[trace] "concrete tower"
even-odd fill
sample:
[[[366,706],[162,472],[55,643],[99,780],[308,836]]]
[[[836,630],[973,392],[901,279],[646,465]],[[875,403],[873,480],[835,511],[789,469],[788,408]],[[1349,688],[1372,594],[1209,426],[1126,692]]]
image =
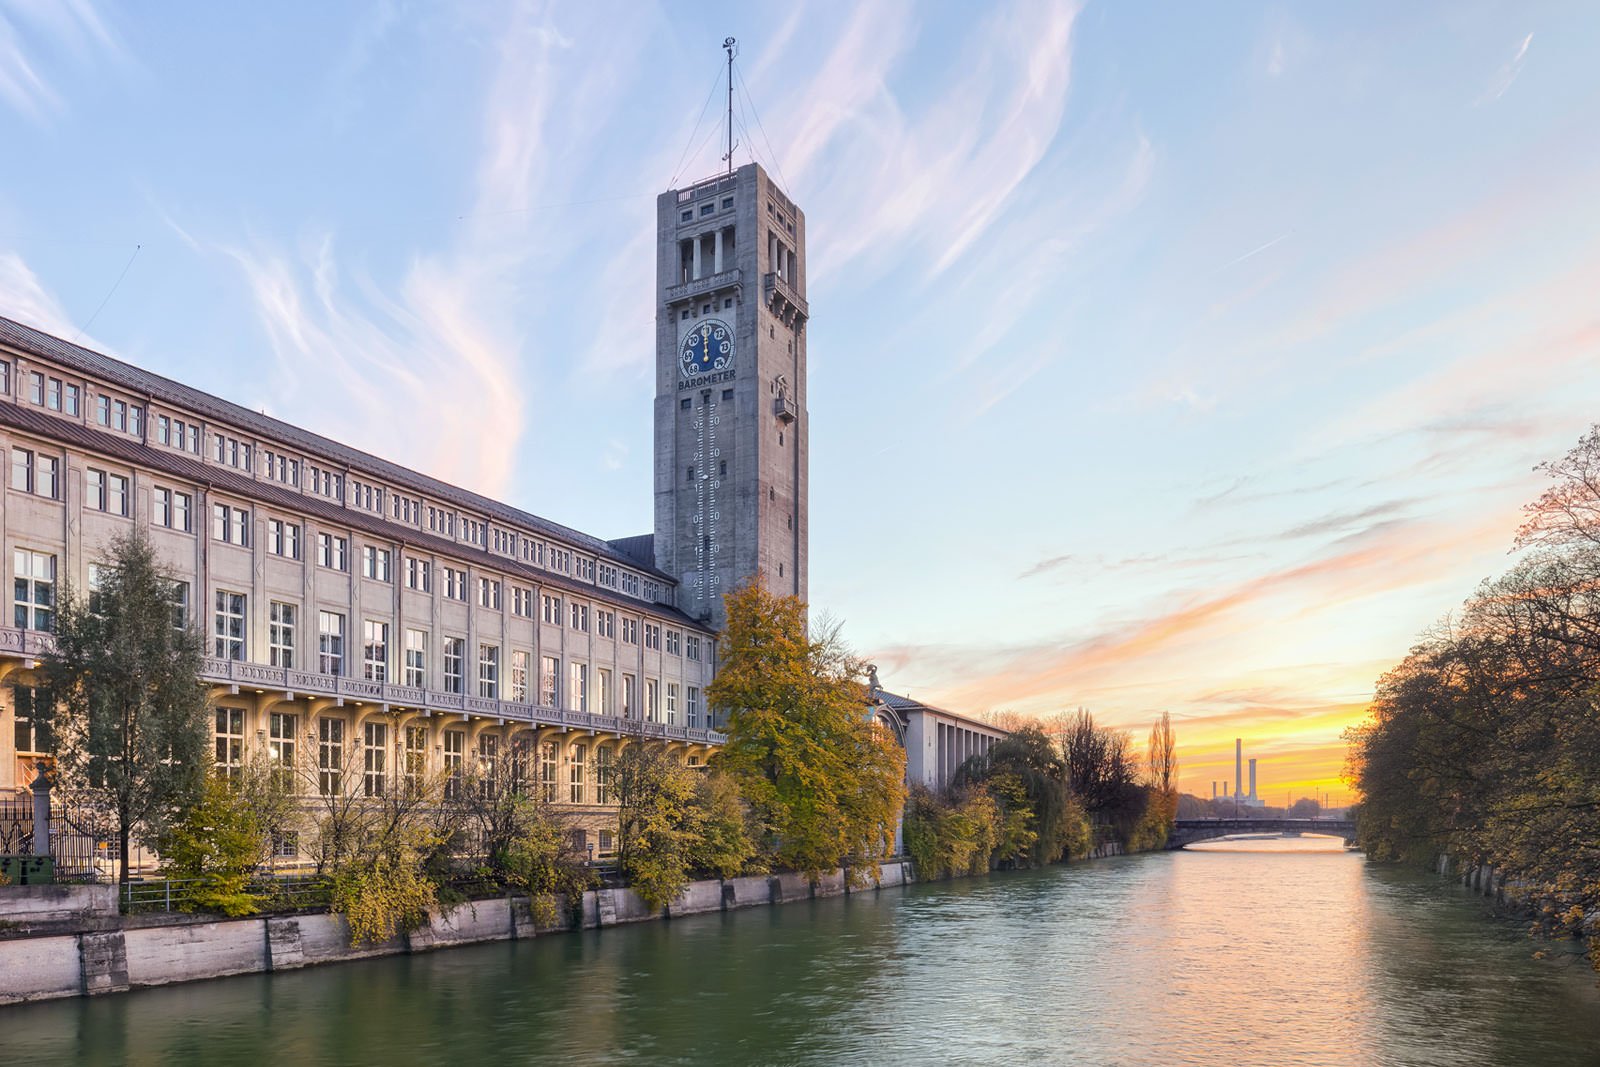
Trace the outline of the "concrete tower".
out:
[[[678,607],[720,628],[724,624],[723,595],[752,578],[781,595],[807,596],[807,471],[805,218],[759,166],[751,163],[734,172],[664,193],[658,198],[657,387],[655,413],[655,565],[680,579]]]

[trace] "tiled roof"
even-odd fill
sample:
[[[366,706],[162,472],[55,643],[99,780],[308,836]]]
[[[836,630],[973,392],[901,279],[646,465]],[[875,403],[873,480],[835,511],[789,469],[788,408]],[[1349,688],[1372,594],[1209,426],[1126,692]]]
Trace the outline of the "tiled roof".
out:
[[[277,507],[289,514],[305,513],[334,528],[358,530],[382,542],[396,543],[527,580],[530,584],[558,588],[634,611],[652,612],[690,628],[710,633],[709,628],[669,605],[639,601],[603,587],[591,585],[499,555],[477,546],[462,544],[312,495],[295,492],[270,482],[255,480],[225,467],[205,464],[186,454],[142,443],[125,435],[98,430],[27,405],[0,401],[0,423],[50,440],[63,441],[76,449],[169,474],[175,479]],[[208,516],[196,516],[197,536],[205,536]]]
[[[618,551],[654,570],[654,533],[610,540],[609,544]]]
[[[677,579],[655,568],[653,560],[643,561],[618,550],[606,541],[439,480],[225,400],[202,391],[0,316],[0,343],[111,383],[137,395],[153,398],[230,426],[294,446],[309,456],[386,480],[394,487],[431,497],[562,541],[571,546],[648,572],[651,576],[675,585]]]

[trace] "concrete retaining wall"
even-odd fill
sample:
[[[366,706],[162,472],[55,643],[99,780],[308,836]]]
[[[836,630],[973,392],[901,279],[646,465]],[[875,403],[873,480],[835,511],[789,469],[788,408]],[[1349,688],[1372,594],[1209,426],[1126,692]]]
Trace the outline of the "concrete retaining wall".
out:
[[[317,914],[209,921],[181,915],[118,917],[115,886],[41,887],[6,888],[0,899],[11,915],[28,916],[30,924],[78,923],[73,935],[0,937],[0,1004],[124,991],[135,988],[404,953],[567,930],[574,925],[564,902],[557,902],[555,923],[536,925],[530,902],[524,898],[480,900],[433,912],[424,927],[381,944],[352,947],[349,925],[341,915]],[[632,889],[617,888],[586,892],[580,902],[577,926],[594,928],[848,893],[846,873],[835,870],[813,884],[803,875],[790,873],[691,883],[667,909],[651,910]],[[908,862],[885,863],[877,885],[893,889],[914,881]]]
[[[44,885],[6,886],[0,893],[0,930],[10,935],[29,935],[56,932],[77,932],[114,926],[118,923],[117,885]]]

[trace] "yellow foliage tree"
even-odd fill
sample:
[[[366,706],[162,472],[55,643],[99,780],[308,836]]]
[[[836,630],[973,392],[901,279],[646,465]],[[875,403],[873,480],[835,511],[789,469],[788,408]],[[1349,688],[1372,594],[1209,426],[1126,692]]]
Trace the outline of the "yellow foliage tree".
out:
[[[728,741],[713,759],[716,766],[731,777],[753,808],[761,834],[761,847],[774,865],[807,873],[814,878],[841,865],[849,867],[853,881],[861,885],[876,877],[879,863],[893,847],[894,827],[905,800],[904,753],[893,739],[869,720],[863,664],[846,650],[835,627],[809,635],[803,603],[796,597],[779,597],[753,583],[726,596],[727,622],[721,645],[722,665],[709,691],[710,705],[727,715]]]

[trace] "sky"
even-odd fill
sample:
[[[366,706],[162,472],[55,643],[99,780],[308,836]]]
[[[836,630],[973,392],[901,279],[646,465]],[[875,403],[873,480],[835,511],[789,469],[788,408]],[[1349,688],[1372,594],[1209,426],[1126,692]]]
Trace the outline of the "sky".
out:
[[[604,538],[650,529],[655,195],[720,170],[722,38],[739,39],[739,162],[759,160],[808,218],[811,604],[833,615],[890,688],[964,713],[1089,711],[1140,739],[1163,710],[1175,718],[1184,788],[1201,794],[1231,774],[1234,737],[1257,759],[1265,798],[1344,792],[1342,729],[1361,718],[1378,677],[1483,580],[1505,568],[1520,509],[1543,486],[1534,464],[1565,452],[1600,414],[1600,9],[1578,4],[917,4],[379,3],[239,5],[0,0],[0,312]]]

